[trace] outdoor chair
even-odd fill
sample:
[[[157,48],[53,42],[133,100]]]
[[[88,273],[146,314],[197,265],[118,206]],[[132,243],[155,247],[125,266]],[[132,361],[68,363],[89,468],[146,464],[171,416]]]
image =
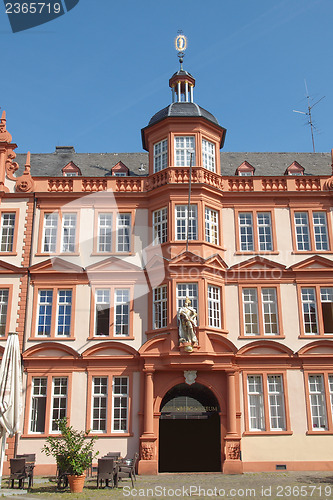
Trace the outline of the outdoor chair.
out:
[[[97,479],[97,488],[101,487],[104,479],[106,487],[108,487],[110,482],[112,487],[117,486],[118,482],[118,468],[116,462],[113,458],[102,458],[98,460]]]
[[[118,480],[119,480],[126,478],[130,478],[131,480],[132,486],[134,489],[134,480],[136,480],[136,475],[135,471],[136,465],[138,458],[138,453],[136,453],[133,459],[125,459],[119,462],[118,467],[118,472],[117,476]]]
[[[113,457],[118,460],[119,458],[120,460],[120,457],[121,453],[119,452],[109,452],[104,456],[107,457]]]
[[[33,468],[31,471],[26,469],[26,462],[25,458],[14,458],[10,460],[10,467],[9,486],[14,489],[14,481],[17,480],[19,488],[24,488],[24,483],[26,478],[29,478],[28,490],[32,487],[33,479]]]
[[[36,458],[36,454],[19,454],[21,455],[16,455],[16,457],[14,458],[21,459],[25,459],[25,468],[26,474],[29,479],[29,488],[33,486],[33,477],[35,464]]]
[[[68,471],[63,469],[60,464],[61,464],[61,456],[57,456],[57,466],[56,481],[57,487],[56,485],[57,490],[63,490],[67,488],[68,484]]]

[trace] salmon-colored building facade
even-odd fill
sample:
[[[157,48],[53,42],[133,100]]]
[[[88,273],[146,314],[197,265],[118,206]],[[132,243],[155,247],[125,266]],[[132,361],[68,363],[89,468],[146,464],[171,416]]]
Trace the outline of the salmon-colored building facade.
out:
[[[56,419],[67,416],[70,424],[100,437],[95,445],[102,455],[113,450],[130,457],[139,452],[138,474],[185,471],[218,471],[236,474],[249,471],[302,470],[333,470],[333,267],[331,154],[325,153],[220,153],[227,132],[212,114],[197,105],[194,99],[195,78],[182,68],[171,77],[172,103],[154,115],[142,132],[144,153],[79,154],[71,147],[58,147],[52,154],[15,155],[16,145],[7,129],[5,112],[0,122],[0,347],[3,353],[8,331],[19,333],[24,370],[24,409],[17,453],[36,452],[36,473],[54,473],[56,465],[40,451],[47,436],[57,433]],[[197,341],[180,340],[181,309],[188,304],[197,315],[193,328]],[[14,455],[14,439],[7,440],[7,459]]]

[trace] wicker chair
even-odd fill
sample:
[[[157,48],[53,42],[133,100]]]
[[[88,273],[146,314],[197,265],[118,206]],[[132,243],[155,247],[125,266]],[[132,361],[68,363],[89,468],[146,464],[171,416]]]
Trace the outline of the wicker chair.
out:
[[[28,488],[30,489],[32,486],[33,478],[32,480],[33,475],[29,474],[26,469],[26,462],[25,458],[14,458],[10,460],[10,466],[9,487],[11,484],[11,488],[14,488],[14,481],[17,480],[19,488],[24,488],[24,483],[26,478],[29,478],[29,483]]]
[[[117,486],[118,482],[118,468],[116,462],[113,458],[102,458],[98,460],[97,479],[97,489],[102,485],[103,479],[105,482],[105,486],[108,487],[110,481],[112,487]]]
[[[136,472],[135,474],[136,464],[139,456],[137,452],[132,459],[125,459],[119,462],[118,465],[118,472],[117,476],[119,481],[120,480],[126,478],[130,478],[131,480],[132,486],[134,489],[134,482],[136,479]]]

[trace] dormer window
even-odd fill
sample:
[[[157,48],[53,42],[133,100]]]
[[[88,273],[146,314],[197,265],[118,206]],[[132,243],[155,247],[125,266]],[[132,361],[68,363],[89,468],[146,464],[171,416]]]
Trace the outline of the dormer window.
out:
[[[253,176],[255,170],[253,166],[246,161],[245,161],[238,167],[235,173],[235,175],[242,176]]]
[[[120,161],[117,164],[112,167],[111,172],[112,176],[124,177],[129,175],[129,170],[127,166]]]
[[[168,147],[168,143],[167,139],[165,139],[155,144],[154,145],[154,173],[156,173],[163,169],[165,169],[167,166],[168,155],[167,151]]]
[[[71,177],[80,176],[82,175],[80,170],[74,162],[70,161],[67,165],[63,167],[62,171],[62,175],[67,177]]]
[[[285,174],[285,175],[289,175],[298,176],[304,175],[304,167],[303,167],[296,161],[295,161],[286,169]]]

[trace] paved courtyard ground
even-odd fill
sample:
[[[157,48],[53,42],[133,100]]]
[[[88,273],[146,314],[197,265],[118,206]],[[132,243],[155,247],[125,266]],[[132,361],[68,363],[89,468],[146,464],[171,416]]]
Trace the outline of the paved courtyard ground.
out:
[[[233,500],[246,499],[266,499],[273,500],[290,499],[333,500],[333,471],[331,472],[287,472],[265,473],[248,473],[241,475],[225,475],[212,473],[192,474],[161,474],[157,476],[138,476],[133,490],[129,480],[121,481],[119,489],[96,489],[96,480],[86,480],[84,491],[80,494],[72,494],[68,491],[56,492],[55,482],[46,478],[36,478],[33,490],[19,497],[25,500],[39,499],[60,500],[74,499],[89,500],[108,498],[112,500],[119,500],[141,498],[153,499],[190,498],[197,499],[226,498]],[[6,497],[15,491],[0,490],[2,494]],[[7,487],[8,482],[4,477],[3,482],[3,488]]]

